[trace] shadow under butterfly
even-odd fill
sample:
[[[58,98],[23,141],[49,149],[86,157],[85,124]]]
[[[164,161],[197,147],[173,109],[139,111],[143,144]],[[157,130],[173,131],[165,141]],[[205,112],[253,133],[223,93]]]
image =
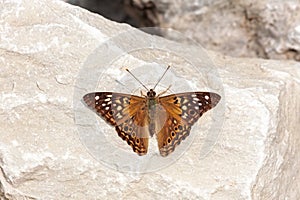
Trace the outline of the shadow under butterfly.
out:
[[[95,92],[89,93],[83,96],[83,100],[87,107],[93,111],[108,123],[114,127],[120,137],[128,143],[137,154],[141,156],[147,154],[148,148],[148,140],[150,136],[156,135],[159,151],[161,156],[165,157],[175,150],[176,146],[189,135],[191,128],[203,114],[217,105],[222,96],[212,92],[187,92],[162,96],[169,88],[156,96],[155,88],[164,76],[170,67],[169,65],[154,87],[150,90],[143,84],[127,69],[126,70],[148,91],[146,96],[141,91],[141,96],[111,92]]]

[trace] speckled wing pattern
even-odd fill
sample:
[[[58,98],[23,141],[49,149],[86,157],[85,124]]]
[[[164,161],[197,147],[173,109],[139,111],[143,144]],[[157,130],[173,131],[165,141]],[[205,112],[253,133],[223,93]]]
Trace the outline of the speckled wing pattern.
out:
[[[87,93],[83,98],[83,100],[87,106],[103,119],[109,124],[116,127],[115,129],[120,137],[127,142],[138,155],[146,155],[148,148],[148,144],[149,132],[147,127],[149,124],[149,120],[148,111],[146,108],[146,100],[145,98],[132,95],[118,93],[106,92]]]
[[[182,140],[183,140],[189,135],[191,128],[203,114],[212,108],[215,107],[220,100],[221,97],[217,93],[203,92],[192,92],[188,93],[173,94],[159,98],[159,103],[165,108],[168,116],[165,122],[163,127],[157,134],[158,147],[161,155],[166,156],[174,151],[175,147],[180,144]]]
[[[157,138],[158,146],[161,155],[166,156],[173,152],[176,146],[189,135],[192,125],[206,112],[217,105],[221,98],[219,94],[208,92],[191,92],[176,94],[160,97],[156,97],[158,104],[164,108],[166,117],[165,120],[160,120],[160,116],[156,115],[157,119],[151,119],[149,113],[148,101],[147,97],[142,97],[119,93],[105,92],[87,93],[83,98],[86,105],[98,115],[111,125],[114,126],[119,136],[129,144],[138,155],[146,155],[148,148],[148,141],[149,135],[153,135],[150,124],[157,124],[161,123],[155,133]]]

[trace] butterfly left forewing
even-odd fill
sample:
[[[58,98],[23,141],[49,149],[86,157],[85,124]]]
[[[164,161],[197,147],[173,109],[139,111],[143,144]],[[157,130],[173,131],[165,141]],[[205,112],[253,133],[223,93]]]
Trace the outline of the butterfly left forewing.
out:
[[[140,155],[144,155],[147,153],[148,145],[148,139],[149,135],[147,127],[149,124],[149,118],[146,106],[145,98],[139,97],[138,96],[119,93],[105,92],[97,92],[86,94],[83,98],[84,103],[92,110],[109,124],[114,126],[119,136],[129,144],[132,147],[133,151]]]
[[[157,134],[157,138],[159,150],[162,156],[166,156],[174,151],[175,147],[180,144],[182,140],[183,140],[189,135],[192,125],[206,112],[217,105],[221,98],[219,94],[207,92],[190,92],[188,93],[183,93],[170,95],[159,98],[159,104],[163,106],[166,111],[167,115],[167,119],[164,123],[163,127]]]

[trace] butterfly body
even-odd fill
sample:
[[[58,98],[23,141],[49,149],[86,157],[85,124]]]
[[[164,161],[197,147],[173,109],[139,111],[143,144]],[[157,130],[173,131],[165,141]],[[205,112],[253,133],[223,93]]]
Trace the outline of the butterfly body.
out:
[[[156,127],[155,120],[152,119],[156,119],[157,112],[158,98],[156,95],[155,91],[152,89],[150,89],[148,93],[147,91],[147,96],[145,96],[145,99],[148,110],[148,116],[150,120],[149,123],[149,133],[152,138],[155,133],[156,131]]]
[[[151,89],[147,92],[147,96],[144,95],[140,97],[134,95],[110,92],[95,92],[84,95],[83,100],[86,105],[109,124],[115,127],[115,129],[120,137],[127,142],[138,155],[143,155],[147,154],[148,148],[148,138],[156,135],[159,151],[162,156],[166,156],[173,152],[176,146],[189,135],[192,125],[207,111],[217,105],[221,97],[218,94],[209,92],[190,92],[175,94],[164,96],[157,95],[153,89]]]
[[[156,96],[156,94],[153,90],[152,88],[148,93],[147,91],[147,96],[145,98],[146,104],[148,108],[149,111],[154,111],[157,104],[158,104],[158,100]],[[156,113],[151,113],[154,114]]]

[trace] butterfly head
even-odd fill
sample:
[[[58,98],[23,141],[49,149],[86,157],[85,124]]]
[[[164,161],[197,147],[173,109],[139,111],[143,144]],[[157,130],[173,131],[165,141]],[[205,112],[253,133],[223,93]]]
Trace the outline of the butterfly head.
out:
[[[152,89],[150,89],[147,93],[147,97],[155,97],[156,96],[156,92]]]

